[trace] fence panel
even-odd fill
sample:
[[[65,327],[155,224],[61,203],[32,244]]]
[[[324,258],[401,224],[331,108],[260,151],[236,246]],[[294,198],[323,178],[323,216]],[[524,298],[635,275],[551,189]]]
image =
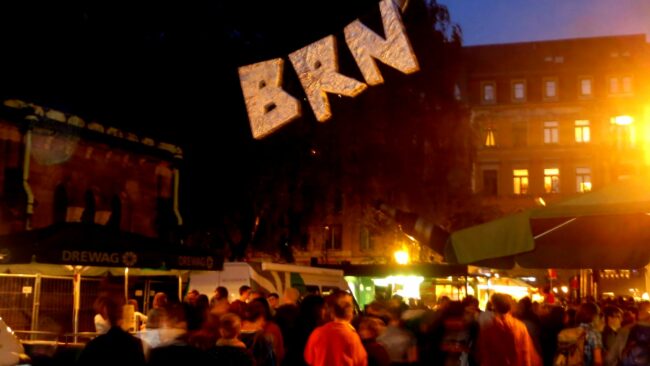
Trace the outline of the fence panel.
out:
[[[31,325],[34,297],[35,277],[7,276],[0,276],[0,315],[11,328],[15,330],[31,330]]]

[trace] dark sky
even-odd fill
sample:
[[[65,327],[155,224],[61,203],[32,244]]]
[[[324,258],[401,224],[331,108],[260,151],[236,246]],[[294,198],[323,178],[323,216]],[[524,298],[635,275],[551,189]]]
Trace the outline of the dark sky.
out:
[[[19,2],[0,5],[0,98],[20,98],[99,122],[181,145],[185,151],[185,164],[182,171],[182,200],[189,222],[206,222],[210,215],[226,206],[236,204],[245,191],[251,175],[251,161],[255,159],[255,143],[252,139],[237,75],[237,66],[286,55],[329,34],[341,32],[344,26],[359,16],[378,8],[376,0],[329,0],[325,2],[297,0],[270,1],[266,0],[228,1],[87,1],[73,0],[65,2]]]
[[[650,34],[650,1],[643,0],[466,0],[441,0],[440,3],[448,6],[453,20],[459,23],[463,29],[464,43],[468,45],[533,41],[540,40],[643,33]]]

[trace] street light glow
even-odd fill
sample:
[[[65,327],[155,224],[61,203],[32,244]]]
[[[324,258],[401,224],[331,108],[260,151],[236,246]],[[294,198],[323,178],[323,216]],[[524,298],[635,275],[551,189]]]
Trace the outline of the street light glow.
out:
[[[401,265],[404,265],[409,263],[409,254],[407,251],[403,250],[399,250],[394,252],[394,257],[396,262]]]

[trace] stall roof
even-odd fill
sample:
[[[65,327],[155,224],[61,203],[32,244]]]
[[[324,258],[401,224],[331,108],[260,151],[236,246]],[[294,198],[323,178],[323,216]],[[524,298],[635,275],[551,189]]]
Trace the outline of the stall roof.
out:
[[[343,270],[345,276],[367,276],[384,277],[394,275],[416,275],[426,277],[466,276],[468,273],[468,267],[465,265],[452,265],[438,264],[421,263],[417,264],[404,265],[382,264],[361,264],[339,265],[319,265],[318,267]]]

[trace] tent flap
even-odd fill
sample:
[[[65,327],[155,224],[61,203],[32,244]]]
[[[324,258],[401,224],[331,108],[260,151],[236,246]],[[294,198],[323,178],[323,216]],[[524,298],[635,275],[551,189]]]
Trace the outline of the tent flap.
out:
[[[449,244],[458,263],[463,264],[468,264],[489,259],[509,256],[530,251],[534,249],[534,242],[529,223],[530,216],[530,212],[528,211],[499,219],[452,233]]]

